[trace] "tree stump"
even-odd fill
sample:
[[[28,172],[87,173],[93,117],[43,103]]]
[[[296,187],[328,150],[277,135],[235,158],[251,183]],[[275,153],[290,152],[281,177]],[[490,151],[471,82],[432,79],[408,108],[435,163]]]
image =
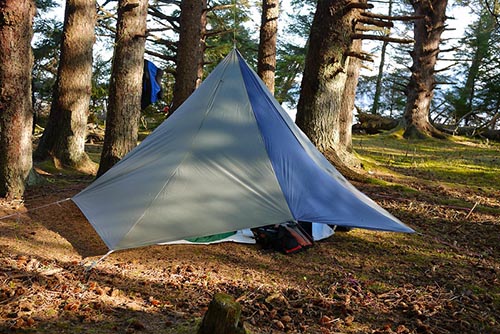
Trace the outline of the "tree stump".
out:
[[[217,293],[213,298],[203,319],[197,334],[247,334],[247,333],[240,319],[241,311],[241,306],[234,299],[234,298],[226,294],[221,293]]]

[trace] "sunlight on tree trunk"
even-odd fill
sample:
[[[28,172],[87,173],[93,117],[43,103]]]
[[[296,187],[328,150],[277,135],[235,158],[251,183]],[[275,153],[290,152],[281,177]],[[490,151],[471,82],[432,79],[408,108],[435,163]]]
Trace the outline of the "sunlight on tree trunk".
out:
[[[356,89],[358,85],[360,70],[362,63],[360,59],[353,57],[349,57],[349,63],[347,69],[347,77],[342,99],[339,120],[339,146],[341,147],[341,151],[348,156],[340,157],[350,165],[356,164],[348,159],[354,159],[352,147],[352,133],[353,111],[355,107],[355,103]],[[362,41],[358,39],[353,41],[352,50],[357,53],[361,52]]]
[[[351,50],[353,43],[351,36],[355,33],[353,21],[360,13],[360,2],[350,2],[351,10],[346,10],[346,3],[342,1],[330,0],[320,0],[313,20],[301,88],[301,95],[298,103],[296,123],[305,133],[320,151],[324,153],[328,151],[330,156],[333,151],[345,165],[350,165],[354,159],[350,159],[348,134],[340,129],[352,125],[352,120],[348,120],[346,115],[341,115],[342,103],[345,98],[352,98],[355,90],[355,81],[352,89],[345,90],[348,79],[347,71],[350,57],[347,55]],[[348,104],[352,107],[354,99],[351,103],[347,103],[344,107]]]
[[[425,138],[430,136],[439,137],[443,136],[438,130],[433,127],[429,120],[430,107],[436,85],[434,76],[436,63],[439,52],[440,37],[445,28],[446,12],[447,0],[411,0],[416,16],[422,16],[425,18],[415,21],[414,27],[414,48],[411,54],[413,61],[411,69],[411,77],[407,89],[407,102],[404,114],[405,138]]]
[[[271,92],[273,95],[275,88],[276,52],[276,46],[278,26],[279,8],[279,0],[264,0],[262,3],[262,18],[260,30],[260,37],[258,55],[258,59],[257,72],[259,76],[263,81]]]
[[[23,196],[27,179],[32,166],[32,137],[33,111],[31,99],[31,73],[33,62],[33,56],[31,46],[33,17],[35,13],[35,2],[30,0],[5,0],[0,2],[0,116],[0,196],[10,199],[19,198]]]
[[[205,48],[205,42],[206,16],[207,4],[206,0],[186,0],[181,2],[180,27],[179,37],[176,60],[176,70],[172,106],[172,111],[178,108],[192,93],[201,83],[203,72],[203,56]]]
[[[65,18],[58,73],[53,95],[51,109],[48,122],[35,154],[35,158],[42,160],[50,157],[54,159],[56,165],[67,166],[91,173],[95,172],[96,167],[85,152],[86,130],[89,106],[92,89],[92,53],[95,36],[94,32],[96,19],[95,0],[66,0]]]
[[[118,18],[109,95],[105,137],[98,174],[100,176],[115,164],[137,145],[138,127],[141,108],[142,80],[144,60],[147,8],[148,0],[140,0],[135,3],[129,3],[125,0],[120,0],[118,7]]]

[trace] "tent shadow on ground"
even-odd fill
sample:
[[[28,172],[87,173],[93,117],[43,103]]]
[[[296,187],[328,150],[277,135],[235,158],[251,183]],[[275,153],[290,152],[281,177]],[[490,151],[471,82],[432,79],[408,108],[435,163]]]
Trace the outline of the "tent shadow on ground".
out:
[[[83,258],[97,256],[101,256],[109,252],[107,247],[88,221],[78,208],[72,201],[68,200],[58,204],[51,205],[45,208],[28,212],[29,217],[34,221],[41,223],[44,227],[58,234],[63,238],[68,241],[78,254]],[[37,205],[25,203],[28,210],[33,208]],[[46,214],[46,210],[50,210],[50,214]]]

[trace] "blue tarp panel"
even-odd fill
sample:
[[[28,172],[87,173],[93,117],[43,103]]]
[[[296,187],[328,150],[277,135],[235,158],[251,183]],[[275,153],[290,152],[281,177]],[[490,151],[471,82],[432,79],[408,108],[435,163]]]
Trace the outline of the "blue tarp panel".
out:
[[[283,110],[279,111],[275,106],[268,90],[262,84],[257,76],[239,55],[239,63],[253,110],[270,159],[291,211],[296,220],[306,221],[336,225],[344,225],[372,229],[408,232],[412,231],[386,212],[374,206],[372,201],[353,187],[346,188],[343,183],[337,181],[325,170],[318,165],[307,153],[289,128],[283,117],[288,117]]]

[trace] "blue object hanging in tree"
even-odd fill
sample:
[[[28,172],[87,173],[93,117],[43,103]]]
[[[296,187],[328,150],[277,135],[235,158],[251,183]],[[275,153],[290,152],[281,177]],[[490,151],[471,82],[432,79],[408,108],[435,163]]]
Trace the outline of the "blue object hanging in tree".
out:
[[[141,102],[141,107],[144,111],[145,108],[159,100],[162,97],[161,80],[163,73],[163,71],[150,61],[144,59],[143,85],[142,95]]]

